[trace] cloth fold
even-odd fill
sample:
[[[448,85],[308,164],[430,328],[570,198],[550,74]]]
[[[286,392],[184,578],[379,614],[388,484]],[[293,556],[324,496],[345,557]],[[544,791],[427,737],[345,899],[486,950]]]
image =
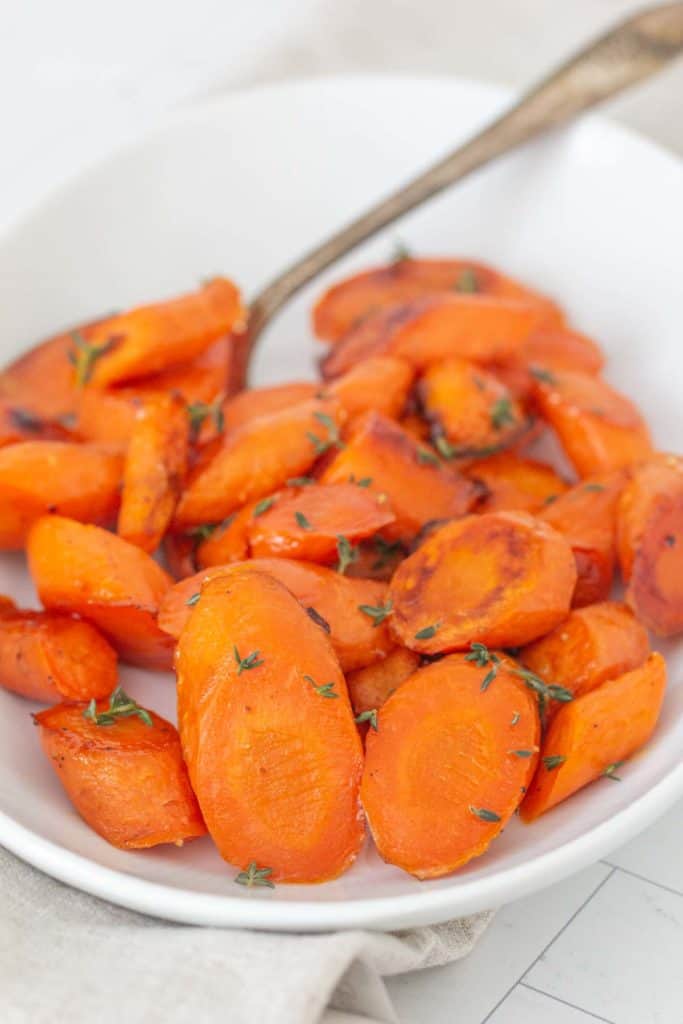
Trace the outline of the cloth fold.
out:
[[[381,977],[446,963],[464,957],[472,949],[493,915],[483,913],[442,925],[389,934],[355,931],[315,935],[274,934],[176,925],[120,908],[63,885],[34,869],[0,848],[0,1015],[4,1024],[50,1024],[59,1019],[75,1024],[144,1024],[212,1024],[229,1020],[229,1024],[319,1024],[328,1006],[362,1020],[396,1024],[397,1018]]]

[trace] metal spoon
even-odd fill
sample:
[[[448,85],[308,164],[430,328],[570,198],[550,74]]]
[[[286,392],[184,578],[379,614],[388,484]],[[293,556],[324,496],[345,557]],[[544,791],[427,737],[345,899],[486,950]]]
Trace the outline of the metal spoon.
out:
[[[579,53],[525,94],[517,104],[472,138],[299,259],[268,284],[251,302],[247,331],[241,337],[234,382],[243,384],[252,349],[260,335],[281,307],[301,288],[340,257],[410,210],[495,158],[613,96],[664,67],[683,51],[683,1],[651,7],[622,22]]]

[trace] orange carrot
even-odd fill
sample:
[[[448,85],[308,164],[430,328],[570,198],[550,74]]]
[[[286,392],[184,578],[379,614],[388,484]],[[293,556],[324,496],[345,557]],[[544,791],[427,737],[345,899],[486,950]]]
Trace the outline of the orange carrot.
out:
[[[520,809],[521,818],[528,823],[532,821],[589,783],[603,776],[615,777],[618,766],[646,743],[656,726],[666,686],[666,665],[660,654],[652,653],[640,667],[605,682],[595,689],[562,706],[556,713],[544,738],[538,771]]]
[[[492,364],[491,369],[519,398],[527,398],[533,390],[535,377],[552,377],[552,371],[577,370],[590,374],[598,374],[604,365],[604,357],[598,345],[591,339],[564,326],[544,326],[530,336],[515,354],[502,363]]]
[[[9,400],[0,396],[0,448],[23,441],[32,440],[59,440],[63,441],[76,440],[75,435],[65,426],[59,422],[47,420]]]
[[[122,461],[120,456],[95,445],[77,445],[59,441],[27,441],[0,448],[0,549],[17,549],[23,546],[28,532],[34,522],[46,513],[59,513],[85,522],[106,523],[112,519],[119,504]]]
[[[108,702],[103,701],[94,706],[83,704],[60,704],[33,716],[40,729],[41,743],[51,765],[76,809],[89,826],[111,844],[125,850],[145,849],[162,843],[172,843],[181,847],[185,841],[205,834],[206,830],[183,763],[178,734],[173,725],[154,713],[142,709],[118,688]]]
[[[379,710],[396,689],[415,673],[420,664],[420,656],[407,648],[396,647],[384,658],[347,674],[347,683],[352,706],[357,716]]]
[[[321,385],[314,382],[296,381],[274,386],[243,390],[231,398],[223,404],[223,413],[226,433],[230,433],[262,416],[278,412],[305,401],[314,399],[321,390]]]
[[[328,389],[328,393],[337,398],[341,403],[350,419],[370,410],[374,410],[391,419],[397,418],[404,409],[414,377],[414,371],[408,363],[399,359],[379,356],[367,359],[353,366],[349,371],[332,382]]]
[[[149,555],[113,534],[95,526],[87,525],[59,516],[47,516],[37,521],[28,536],[27,551],[30,571],[41,601],[46,608],[77,614],[94,623],[106,636],[124,660],[150,668],[169,669],[172,662],[173,640],[157,626],[156,616],[161,598],[171,584],[171,579]]]
[[[115,651],[91,624],[68,616],[53,612],[14,611],[6,610],[0,616],[0,685],[30,699],[46,702],[62,700],[86,700],[105,697],[115,689],[117,675],[117,661]]]
[[[162,548],[165,564],[172,577],[177,580],[181,580],[195,573],[197,569],[196,553],[199,541],[195,535],[191,534],[169,532],[165,536],[162,543]]]
[[[117,531],[121,537],[150,553],[156,550],[171,520],[182,486],[187,466],[189,427],[186,406],[180,396],[166,395],[145,402],[137,417],[126,455],[123,479],[123,488]]]
[[[527,643],[548,632],[567,616],[577,575],[570,546],[557,532],[523,512],[500,512],[466,517],[435,530],[396,570],[389,589],[394,611],[389,627],[399,643],[421,653],[430,654],[466,649],[473,641],[496,647],[512,647]]]
[[[480,505],[481,511],[520,510],[535,513],[564,493],[569,485],[548,465],[539,461],[520,457],[510,452],[503,452],[472,463],[464,469],[465,476],[484,485],[485,495]]]
[[[450,873],[485,851],[513,814],[534,772],[540,738],[539,718],[534,697],[510,671],[507,663],[500,662],[493,683],[484,684],[488,671],[457,653],[419,670],[388,699],[379,712],[377,731],[369,729],[361,794],[369,826],[382,858],[421,878],[437,877]]]
[[[201,526],[194,529],[198,540],[195,555],[196,566],[202,569],[245,560],[249,555],[249,529],[252,523],[255,511],[262,506],[262,502],[270,500],[266,498],[258,502],[251,502],[245,505],[237,512],[229,516],[214,528]]]
[[[318,882],[339,876],[354,860],[364,838],[359,799],[362,752],[341,670],[324,631],[311,621],[294,597],[277,580],[246,568],[207,582],[179,641],[177,660],[179,721],[184,757],[209,831],[225,861],[244,869],[253,862],[262,870],[269,868],[273,881]]]

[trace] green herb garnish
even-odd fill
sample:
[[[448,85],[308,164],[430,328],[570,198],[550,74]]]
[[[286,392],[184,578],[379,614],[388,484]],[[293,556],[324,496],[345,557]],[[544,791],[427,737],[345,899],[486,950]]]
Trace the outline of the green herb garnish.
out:
[[[501,397],[494,402],[490,409],[490,418],[492,426],[497,430],[501,430],[506,424],[515,424],[515,416],[512,407],[511,400],[507,397]]]
[[[328,451],[331,447],[344,448],[344,443],[340,436],[338,428],[334,420],[327,414],[321,411],[317,411],[312,414],[325,428],[327,432],[327,438],[321,438],[312,432],[307,432],[306,436],[313,446],[317,455],[321,455]]]
[[[224,395],[220,394],[211,404],[199,401],[188,404],[187,411],[189,419],[191,440],[196,440],[205,421],[212,421],[218,434],[222,434],[224,429],[224,418],[223,407]]]
[[[68,358],[75,369],[76,384],[79,389],[84,387],[91,379],[96,362],[110,350],[115,343],[115,339],[109,339],[99,344],[89,342],[80,331],[73,331],[71,335],[74,346],[68,354]]]
[[[455,291],[461,293],[475,293],[479,291],[477,276],[473,268],[465,266],[462,270],[455,285]]]
[[[377,731],[378,727],[377,722],[377,709],[373,709],[364,711],[357,715],[354,720],[358,724],[368,722],[373,730]]]
[[[566,757],[562,755],[551,755],[549,756],[544,756],[542,760],[546,770],[551,771],[556,769],[566,761]]]
[[[98,726],[107,726],[115,724],[118,719],[134,716],[138,717],[149,727],[153,727],[153,721],[148,711],[138,705],[136,701],[127,695],[121,686],[117,686],[110,696],[108,710],[98,713],[95,698],[90,701],[87,708],[83,712],[83,717],[91,721]]]
[[[436,623],[423,628],[414,634],[414,639],[421,640],[426,640],[434,637],[440,627],[441,623]]]
[[[256,862],[252,861],[248,865],[247,869],[238,873],[234,880],[238,884],[243,885],[249,888],[256,887],[262,887],[275,888],[274,884],[270,879],[273,869],[269,867],[258,868]]]
[[[471,813],[482,821],[491,822],[499,822],[501,819],[497,813],[487,808],[478,808],[471,805],[470,804],[469,809]]]
[[[531,367],[530,371],[533,377],[539,381],[545,383],[552,385],[556,384],[556,378],[550,371],[540,367]]]
[[[322,697],[329,699],[337,699],[340,695],[334,691],[334,682],[318,685],[311,675],[304,675],[303,678],[315,689],[316,693]]]
[[[373,606],[364,604],[357,607],[364,614],[370,617],[373,621],[373,627],[377,627],[392,613],[393,607],[393,603],[390,599],[385,605]]]
[[[619,760],[607,766],[604,770],[602,774],[613,781],[622,781],[620,776],[616,774],[616,773],[621,766],[627,762],[624,760]]]
[[[404,242],[400,239],[395,242],[392,252],[391,263],[393,264],[397,264],[412,258],[412,252]]]
[[[314,478],[309,476],[290,477],[286,482],[287,487],[299,487],[312,485],[316,482]]]
[[[187,599],[186,604],[189,607],[194,607],[198,602],[200,598],[200,592],[196,592]]]
[[[346,537],[339,535],[337,538],[337,545],[338,561],[336,569],[340,574],[344,575],[349,566],[358,559],[358,548],[352,545]]]
[[[243,658],[240,655],[236,644],[233,649],[235,661],[238,667],[238,675],[246,671],[259,667],[264,664],[264,660],[259,658],[260,650],[253,650],[250,654]]]
[[[253,517],[259,517],[269,510],[275,502],[275,496],[270,496],[261,500],[255,505],[252,513]]]

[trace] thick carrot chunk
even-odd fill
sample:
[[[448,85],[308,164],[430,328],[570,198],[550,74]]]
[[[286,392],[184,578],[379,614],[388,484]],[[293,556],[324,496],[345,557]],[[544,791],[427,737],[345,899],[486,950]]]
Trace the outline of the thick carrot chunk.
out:
[[[564,493],[569,485],[548,464],[532,459],[522,458],[510,452],[504,452],[472,463],[463,471],[469,478],[482,484],[486,491],[480,506],[482,511],[519,510],[536,513]]]
[[[340,401],[350,419],[370,410],[374,410],[391,419],[398,418],[405,406],[414,378],[414,370],[406,361],[386,356],[381,356],[360,361],[346,373],[335,380],[328,386],[328,392]]]
[[[314,398],[321,390],[321,385],[314,382],[301,381],[241,391],[226,401],[223,406],[223,414],[226,433],[230,433],[260,417],[274,413]]]
[[[350,697],[354,711],[357,715],[375,710],[379,710],[396,689],[415,673],[420,664],[421,659],[417,653],[402,647],[396,647],[387,654],[386,658],[351,672],[347,676],[347,683]]]

